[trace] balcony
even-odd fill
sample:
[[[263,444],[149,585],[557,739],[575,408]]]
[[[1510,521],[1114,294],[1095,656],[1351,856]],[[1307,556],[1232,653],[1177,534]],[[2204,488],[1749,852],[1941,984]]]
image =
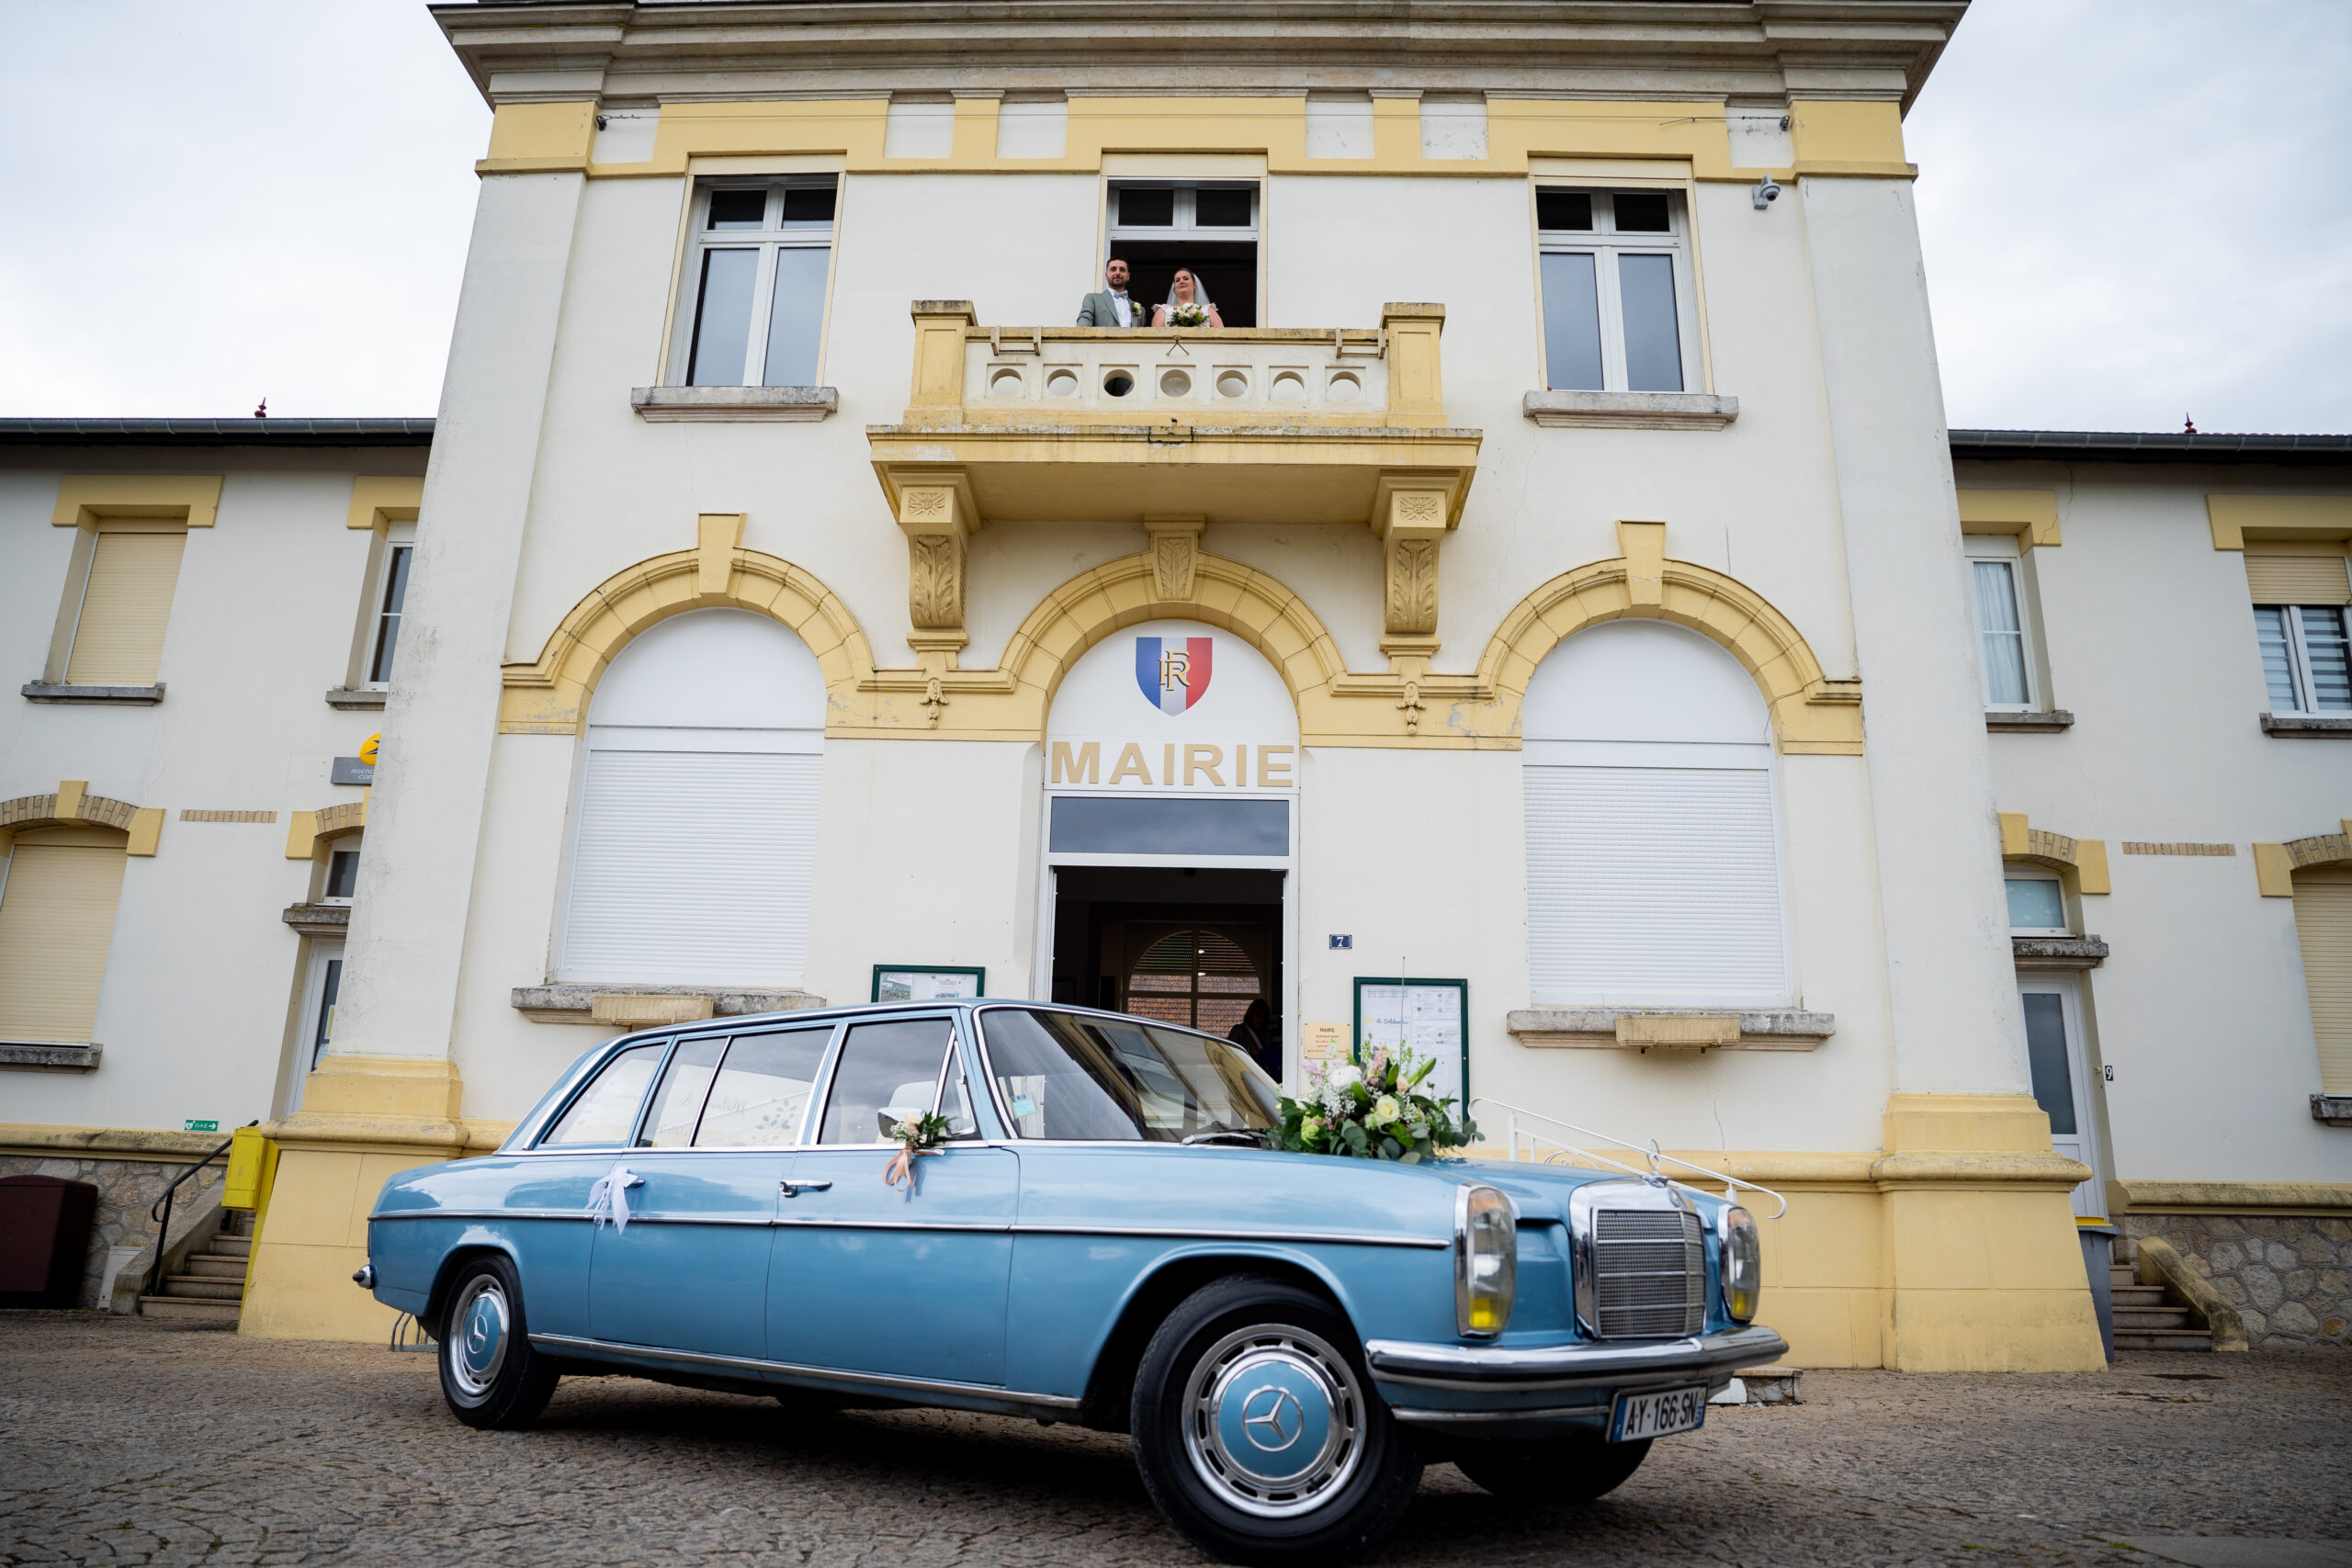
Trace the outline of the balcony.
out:
[[[1113,330],[978,326],[966,301],[917,301],[913,388],[902,423],[867,427],[872,461],[896,517],[931,528],[941,523],[942,492],[965,533],[988,523],[1130,522],[1179,513],[1211,523],[1360,525],[1381,534],[1399,503],[1424,527],[1434,507],[1454,526],[1475,471],[1480,433],[1446,426],[1439,360],[1442,305],[1389,304],[1379,329]]]

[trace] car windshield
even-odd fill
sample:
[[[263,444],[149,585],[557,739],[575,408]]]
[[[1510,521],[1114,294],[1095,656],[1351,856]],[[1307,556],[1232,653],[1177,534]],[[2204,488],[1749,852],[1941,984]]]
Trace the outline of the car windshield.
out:
[[[1058,1140],[1172,1142],[1265,1132],[1277,1122],[1279,1088],[1241,1049],[1214,1037],[1126,1020],[1037,1010],[991,1009],[982,1016],[986,1044],[1001,1094],[1020,1137]]]

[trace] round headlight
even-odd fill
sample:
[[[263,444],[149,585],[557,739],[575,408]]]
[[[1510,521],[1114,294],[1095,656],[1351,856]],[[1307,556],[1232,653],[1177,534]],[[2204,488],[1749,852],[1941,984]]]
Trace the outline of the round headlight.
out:
[[[1746,1208],[1732,1204],[1719,1213],[1717,1224],[1719,1269],[1726,1314],[1736,1322],[1746,1323],[1754,1319],[1760,1302],[1760,1240],[1755,1220]]]

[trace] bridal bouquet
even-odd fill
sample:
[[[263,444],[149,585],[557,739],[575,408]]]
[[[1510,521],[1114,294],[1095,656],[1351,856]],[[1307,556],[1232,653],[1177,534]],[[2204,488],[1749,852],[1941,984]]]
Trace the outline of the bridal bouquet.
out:
[[[1186,327],[1196,327],[1205,324],[1208,319],[1206,310],[1199,304],[1178,304],[1170,313],[1171,325]]]
[[[1409,1164],[1476,1140],[1478,1130],[1466,1115],[1456,1122],[1447,1102],[1419,1091],[1436,1063],[1406,1049],[1392,1055],[1383,1048],[1364,1066],[1333,1063],[1317,1070],[1305,1100],[1282,1099],[1274,1145],[1287,1151],[1391,1160]]]

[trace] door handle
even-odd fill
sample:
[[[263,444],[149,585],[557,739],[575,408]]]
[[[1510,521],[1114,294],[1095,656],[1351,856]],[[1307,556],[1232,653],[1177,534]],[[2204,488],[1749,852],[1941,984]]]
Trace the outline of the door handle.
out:
[[[833,1185],[830,1179],[807,1180],[794,1180],[787,1179],[779,1181],[779,1189],[786,1199],[793,1198],[804,1191],[826,1191]]]

